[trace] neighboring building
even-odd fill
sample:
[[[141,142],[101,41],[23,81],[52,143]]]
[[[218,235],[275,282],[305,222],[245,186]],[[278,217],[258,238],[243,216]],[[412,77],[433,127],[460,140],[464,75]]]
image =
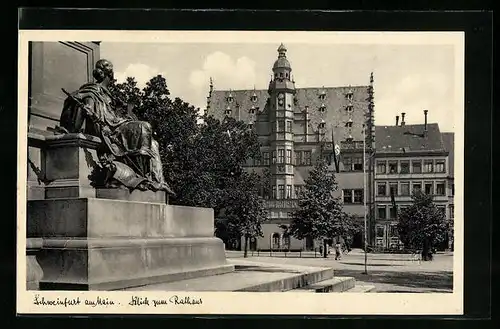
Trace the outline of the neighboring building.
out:
[[[447,217],[450,223],[450,226],[453,227],[454,221],[454,196],[455,192],[454,177],[454,133],[446,132],[447,133],[442,133],[442,137],[445,148],[449,153],[448,158],[448,169],[449,167],[448,176],[448,194],[449,200],[448,209],[448,213]],[[451,230],[449,235],[448,248],[453,251],[453,231]]]
[[[406,125],[404,121],[404,113],[402,113],[402,122],[398,124],[399,117],[396,117],[396,126],[377,126],[375,130],[377,141],[377,147],[375,155],[375,206],[376,210],[375,233],[375,246],[383,248],[396,248],[401,246],[396,227],[397,221],[397,212],[390,201],[393,193],[397,209],[402,209],[412,204],[411,195],[413,190],[421,190],[427,194],[433,195],[434,204],[446,214],[447,219],[451,219],[449,207],[453,205],[453,193],[450,182],[453,170],[453,157],[449,155],[453,142],[453,136],[444,138],[437,123],[427,123],[427,111],[424,110],[424,124]],[[447,240],[440,249],[445,249],[449,246]]]
[[[369,155],[374,145],[373,101],[370,92],[373,88],[373,75],[370,79],[370,85],[353,87],[349,86],[342,87],[296,88],[291,72],[292,68],[286,56],[287,49],[282,43],[278,49],[278,57],[272,68],[273,74],[268,90],[215,90],[211,82],[207,105],[207,113],[221,119],[227,116],[246,122],[250,128],[255,130],[262,145],[260,158],[247,162],[247,169],[261,172],[268,168],[272,177],[269,189],[261,192],[266,199],[270,219],[263,226],[264,237],[252,241],[250,245],[251,249],[296,249],[300,248],[312,249],[316,243],[310,240],[302,241],[286,236],[280,226],[290,223],[291,213],[297,206],[297,192],[303,189],[305,179],[318,157],[332,155],[332,134],[336,144],[341,146],[340,171],[336,176],[339,187],[337,194],[345,203],[344,210],[353,214],[362,221],[364,216],[363,195],[363,124],[367,126],[367,201],[368,209],[372,209],[373,173],[372,159]],[[353,247],[361,247],[363,243],[362,233],[354,238]],[[335,168],[332,163],[331,170]]]

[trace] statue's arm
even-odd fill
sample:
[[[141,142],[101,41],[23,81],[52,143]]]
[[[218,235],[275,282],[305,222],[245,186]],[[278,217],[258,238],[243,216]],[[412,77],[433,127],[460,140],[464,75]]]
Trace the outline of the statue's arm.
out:
[[[87,114],[87,110],[79,106],[76,114],[75,121],[75,125],[76,131],[80,131],[83,127],[84,122],[87,117],[89,117]],[[82,102],[85,107],[92,109],[94,105],[94,101],[91,97],[87,97],[82,100]],[[92,119],[94,118],[89,118]]]

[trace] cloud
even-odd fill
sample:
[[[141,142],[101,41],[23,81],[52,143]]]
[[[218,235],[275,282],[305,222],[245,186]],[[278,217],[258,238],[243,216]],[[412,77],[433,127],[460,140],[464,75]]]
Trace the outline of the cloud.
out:
[[[245,56],[235,59],[223,52],[217,51],[208,55],[205,59],[201,68],[191,72],[189,78],[189,84],[196,94],[202,103],[208,92],[210,76],[212,77],[216,89],[246,89],[253,88],[256,82],[256,63],[251,59]]]
[[[115,72],[115,79],[119,82],[124,82],[127,77],[134,77],[138,84],[138,88],[143,88],[148,81],[153,77],[159,74],[164,76],[166,75],[157,68],[148,66],[147,64],[139,63],[132,63],[134,64],[129,64],[123,72]]]

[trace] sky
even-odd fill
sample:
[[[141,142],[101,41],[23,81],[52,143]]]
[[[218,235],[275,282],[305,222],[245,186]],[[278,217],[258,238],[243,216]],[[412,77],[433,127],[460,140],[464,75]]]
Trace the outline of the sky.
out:
[[[368,85],[370,73],[374,72],[375,110],[375,125],[395,125],[395,115],[405,112],[406,124],[418,124],[424,121],[423,109],[428,109],[428,123],[439,123],[441,131],[455,132],[453,114],[457,106],[455,84],[459,83],[455,63],[455,48],[450,44],[344,44],[285,43],[296,87],[327,87]],[[130,76],[135,77],[141,87],[152,77],[161,73],[166,79],[171,95],[202,109],[206,107],[210,77],[212,77],[215,90],[242,89],[266,89],[272,74],[271,68],[278,55],[277,50],[280,43],[279,39],[274,43],[206,43],[139,43],[102,41],[100,57],[112,61],[115,71],[115,76],[119,82]]]

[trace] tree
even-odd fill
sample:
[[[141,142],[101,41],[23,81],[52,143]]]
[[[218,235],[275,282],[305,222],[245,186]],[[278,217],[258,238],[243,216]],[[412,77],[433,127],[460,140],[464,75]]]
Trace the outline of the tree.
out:
[[[260,223],[263,217],[264,205],[259,197],[258,180],[254,176],[244,173],[243,165],[249,158],[258,156],[260,148],[257,136],[244,122],[229,118],[221,120],[206,115],[200,118],[198,109],[183,101],[179,98],[171,99],[166,80],[163,76],[158,75],[149,80],[141,91],[134,78],[129,78],[123,83],[113,83],[110,89],[117,101],[134,104],[133,115],[140,120],[148,121],[152,127],[159,145],[165,179],[176,194],[170,199],[172,204],[213,208],[216,219],[216,233],[227,239],[233,239],[239,234],[251,237],[260,234]],[[248,210],[250,215],[241,216],[241,212]]]
[[[224,216],[227,221],[228,230],[230,234],[239,236],[244,238],[244,257],[247,257],[248,245],[249,238],[259,237],[263,237],[262,228],[262,224],[267,218],[267,211],[265,207],[265,201],[259,196],[258,189],[259,174],[243,172],[238,180],[234,180],[235,185],[228,187],[227,192],[228,192],[226,202],[228,203],[224,209]]]
[[[448,229],[448,225],[446,221],[445,214],[436,207],[432,200],[432,196],[417,191],[412,197],[412,205],[409,207],[399,212],[398,231],[401,240],[406,247],[422,250],[421,251],[423,261],[432,260],[432,250],[435,245],[445,240]]]
[[[328,239],[334,236],[340,236],[344,234],[349,230],[350,222],[349,218],[343,214],[340,199],[333,194],[338,188],[334,172],[329,170],[324,158],[319,160],[310,172],[308,177],[305,181],[305,187],[298,200],[298,209],[292,213],[292,221],[289,228],[289,232],[295,237],[299,239],[303,239],[307,237],[314,239],[323,239],[323,246],[324,258],[328,257],[326,249]]]

